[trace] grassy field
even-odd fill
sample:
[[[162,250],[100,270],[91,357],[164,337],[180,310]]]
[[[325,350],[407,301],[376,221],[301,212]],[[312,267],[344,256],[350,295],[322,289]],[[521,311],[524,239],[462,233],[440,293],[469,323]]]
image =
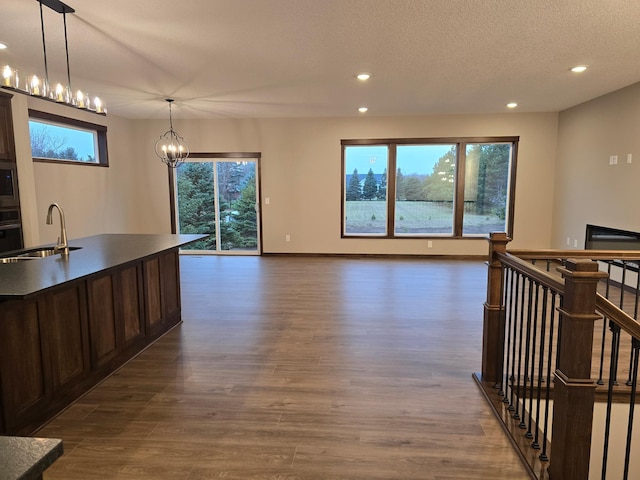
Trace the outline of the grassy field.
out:
[[[437,202],[419,202],[397,201],[396,206],[396,233],[452,233],[453,211],[451,203]],[[386,225],[386,201],[350,201],[346,204],[346,233],[384,233]],[[472,213],[473,209],[472,206],[465,208],[464,221],[464,233],[487,233],[493,231],[503,231],[505,227],[505,221],[494,215],[479,215]]]

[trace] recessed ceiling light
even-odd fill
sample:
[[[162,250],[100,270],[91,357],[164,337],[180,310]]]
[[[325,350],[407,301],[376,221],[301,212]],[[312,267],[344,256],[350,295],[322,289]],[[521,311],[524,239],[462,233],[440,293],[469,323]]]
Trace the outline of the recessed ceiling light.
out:
[[[581,66],[576,66],[572,68],[571,69],[572,72],[577,73],[581,73],[587,70],[588,67],[585,65],[579,65]]]
[[[371,74],[364,72],[356,75],[356,78],[361,81],[365,81],[371,78]]]
[[[366,113],[368,110],[368,108],[366,107],[359,107],[358,111],[361,113]]]
[[[0,50],[4,50],[5,49],[9,47],[5,44],[1,42],[0,43]]]
[[[511,109],[515,108],[519,105],[515,102],[511,102],[506,105],[506,106]]]

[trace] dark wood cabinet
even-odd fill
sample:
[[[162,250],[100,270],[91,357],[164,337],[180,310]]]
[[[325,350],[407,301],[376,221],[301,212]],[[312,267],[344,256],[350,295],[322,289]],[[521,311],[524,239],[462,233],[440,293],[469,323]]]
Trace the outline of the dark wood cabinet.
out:
[[[12,300],[0,302],[0,434],[27,435],[134,356],[180,321],[179,263],[178,250],[176,248],[156,255],[95,274],[84,279],[68,283],[36,295],[32,300]]]
[[[94,368],[100,367],[111,361],[130,345],[143,337],[145,332],[143,318],[144,306],[142,302],[142,289],[141,264],[135,264],[88,280],[87,285],[91,350],[92,356],[91,360]]]
[[[81,381],[90,372],[85,285],[83,281],[58,289],[45,295],[46,303],[46,311],[45,320],[42,326],[45,339],[48,343],[53,386],[56,391],[71,387]]]
[[[0,92],[0,160],[12,162],[16,162],[15,155],[15,151],[13,125],[12,117],[11,102],[12,95],[4,92]]]
[[[13,431],[30,419],[36,417],[38,413],[49,400],[52,391],[48,364],[45,360],[48,355],[48,350],[41,326],[44,321],[43,301],[11,301],[3,303],[0,325],[0,390],[2,394],[2,416],[3,431]]]
[[[18,178],[11,104],[12,95],[0,91],[0,252],[4,252],[23,248],[23,241]]]
[[[177,251],[170,251],[144,262],[146,318],[146,326],[149,333],[153,334],[162,329],[169,324],[175,324],[176,320],[180,315],[179,268],[179,257]]]

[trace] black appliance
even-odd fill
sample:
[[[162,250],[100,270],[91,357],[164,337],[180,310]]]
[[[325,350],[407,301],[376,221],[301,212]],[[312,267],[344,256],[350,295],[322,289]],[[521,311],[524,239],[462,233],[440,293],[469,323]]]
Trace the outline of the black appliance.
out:
[[[5,207],[17,207],[19,204],[19,198],[17,180],[17,175],[15,163],[7,162],[0,162],[0,208]]]
[[[23,249],[23,241],[20,214],[19,209],[0,209],[0,253],[15,250]]]

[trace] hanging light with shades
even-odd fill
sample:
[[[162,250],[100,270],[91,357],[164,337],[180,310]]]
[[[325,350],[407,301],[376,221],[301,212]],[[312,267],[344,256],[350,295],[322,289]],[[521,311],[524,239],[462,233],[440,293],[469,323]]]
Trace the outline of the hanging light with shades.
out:
[[[175,99],[165,99],[169,104],[169,111],[170,129],[161,136],[156,143],[155,148],[156,155],[168,166],[172,168],[177,168],[180,164],[184,162],[189,155],[189,149],[183,137],[173,130],[171,106]]]
[[[2,67],[1,73],[0,86],[7,89],[52,101],[103,115],[107,115],[104,103],[97,96],[93,99],[87,94],[79,90],[74,93],[71,86],[71,78],[70,74],[66,14],[76,12],[72,7],[58,0],[37,0],[39,4],[44,62],[44,74],[42,78],[35,75],[27,76],[25,83],[21,84],[17,70],[9,65]],[[63,19],[66,60],[66,85],[59,83],[52,87],[49,82],[49,76],[45,35],[43,9],[43,5],[62,15]]]

